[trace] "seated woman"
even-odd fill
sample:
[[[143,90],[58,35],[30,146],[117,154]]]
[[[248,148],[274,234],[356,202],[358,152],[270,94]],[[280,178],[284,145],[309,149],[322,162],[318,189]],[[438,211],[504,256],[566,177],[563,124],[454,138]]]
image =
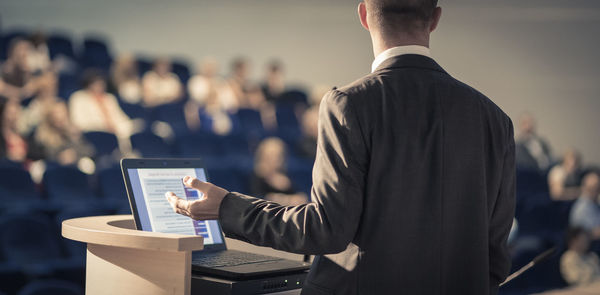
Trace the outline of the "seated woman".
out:
[[[115,91],[116,91],[121,99],[126,102],[132,104],[140,102],[142,97],[142,89],[140,80],[138,74],[137,64],[135,58],[129,54],[122,55],[116,60],[111,69],[111,81]]]
[[[6,159],[15,162],[23,163],[24,167],[28,169],[31,162],[42,159],[44,155],[41,147],[31,140],[18,132],[18,123],[21,111],[21,105],[15,100],[0,96],[0,130],[1,134],[0,139],[0,159]]]
[[[34,140],[40,145],[44,147],[46,159],[64,165],[76,164],[81,159],[85,157],[91,157],[93,153],[93,149],[83,138],[80,130],[75,127],[70,120],[67,108],[65,102],[55,102],[46,109],[41,122],[34,135]]]
[[[152,70],[147,72],[142,79],[143,93],[143,102],[145,106],[152,107],[177,101],[182,97],[182,86],[178,76],[171,72],[171,64],[169,60],[165,58],[158,58],[155,62]]]
[[[211,118],[212,122],[212,131],[218,134],[226,134],[230,132],[232,127],[232,123],[228,115],[228,112],[235,110],[237,106],[231,96],[225,95],[227,91],[225,82],[218,75],[218,65],[216,61],[212,59],[205,59],[199,66],[199,73],[193,76],[188,83],[188,90],[190,98],[184,109],[187,123],[190,130],[196,130],[200,128],[201,123],[199,111],[203,112]]]
[[[286,167],[285,155],[286,151],[284,142],[278,138],[272,137],[263,140],[258,147],[255,156],[255,161],[254,174],[252,179],[251,188],[253,195],[262,196],[268,200],[274,201],[283,205],[296,205],[308,202],[307,196],[303,193],[298,193],[294,188],[290,179],[286,174]]]
[[[590,236],[583,228],[578,227],[567,230],[567,245],[568,249],[562,256],[560,262],[560,270],[565,281],[571,285],[581,285],[588,284],[597,280],[600,278],[600,262],[598,256],[594,253],[589,251],[590,241]]]
[[[83,89],[79,90],[72,94],[69,100],[69,114],[74,125],[83,132],[96,131],[106,132],[115,134],[120,140],[120,144],[125,144],[129,137],[134,131],[134,124],[120,107],[114,95],[106,92],[106,80],[100,73],[94,70],[89,70],[84,74],[83,85]]]
[[[4,82],[3,91],[3,95],[9,98],[16,99],[20,99],[30,97],[34,94],[37,89],[37,82],[29,65],[28,59],[30,51],[32,51],[32,46],[30,42],[24,39],[16,38],[10,41],[8,49],[8,56],[1,69],[1,77]]]
[[[27,134],[31,132],[41,122],[44,112],[55,103],[62,100],[58,96],[58,80],[55,74],[49,71],[40,76],[38,83],[39,88],[37,94],[29,104],[23,110],[20,122],[20,129],[22,133]]]

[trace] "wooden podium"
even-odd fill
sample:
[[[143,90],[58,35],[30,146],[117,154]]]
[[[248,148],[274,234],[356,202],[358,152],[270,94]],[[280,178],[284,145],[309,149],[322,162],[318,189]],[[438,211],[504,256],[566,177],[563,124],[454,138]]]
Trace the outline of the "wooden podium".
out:
[[[62,235],[66,238],[87,243],[86,280],[86,295],[112,295],[116,294],[149,295],[189,295],[191,283],[191,252],[203,249],[203,237],[195,236],[149,232],[136,230],[133,219],[131,215],[115,215],[78,218],[62,221]]]

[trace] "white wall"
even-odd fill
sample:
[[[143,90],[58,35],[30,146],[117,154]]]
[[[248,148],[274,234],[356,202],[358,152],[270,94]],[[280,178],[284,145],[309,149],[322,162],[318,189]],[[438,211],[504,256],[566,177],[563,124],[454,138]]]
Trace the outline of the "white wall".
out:
[[[28,27],[72,32],[77,36],[92,32],[100,32],[110,37],[114,51],[179,56],[198,62],[207,55],[217,58],[225,69],[232,57],[242,54],[253,60],[255,79],[260,78],[264,62],[274,56],[286,62],[289,80],[308,84],[343,85],[367,73],[373,58],[368,34],[360,26],[356,17],[357,1],[339,0],[322,1],[312,0],[222,0],[216,1],[194,0],[101,0],[1,0],[0,7],[3,28]],[[439,0],[444,10],[440,27],[433,35],[432,48],[435,58],[450,73],[488,95],[516,121],[519,113],[528,109],[538,117],[540,132],[548,138],[558,154],[569,146],[579,147],[588,162],[600,163],[600,60],[597,53],[600,42],[600,1],[520,0],[489,1],[485,0]]]

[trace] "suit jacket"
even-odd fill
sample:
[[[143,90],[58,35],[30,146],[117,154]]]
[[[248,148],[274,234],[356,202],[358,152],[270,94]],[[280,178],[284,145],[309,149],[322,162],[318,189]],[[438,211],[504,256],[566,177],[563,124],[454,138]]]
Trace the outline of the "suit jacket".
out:
[[[302,294],[494,294],[510,269],[510,260],[506,243],[514,214],[515,196],[515,154],[512,122],[500,108],[479,92],[451,77],[432,59],[418,55],[401,55],[387,60],[374,72],[347,86],[328,92],[320,106],[318,147],[313,172],[312,202],[301,206],[285,206],[236,193],[229,193],[220,206],[220,219],[226,236],[290,252],[317,255],[304,286]]]

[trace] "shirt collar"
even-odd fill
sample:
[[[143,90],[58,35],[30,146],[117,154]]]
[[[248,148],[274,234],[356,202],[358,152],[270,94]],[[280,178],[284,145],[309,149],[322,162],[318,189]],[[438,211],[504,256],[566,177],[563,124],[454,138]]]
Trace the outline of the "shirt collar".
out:
[[[390,48],[380,53],[375,59],[372,64],[372,73],[386,60],[393,57],[408,54],[414,54],[421,55],[432,58],[431,57],[430,49],[424,46],[418,45],[408,45],[404,46],[399,46]]]

